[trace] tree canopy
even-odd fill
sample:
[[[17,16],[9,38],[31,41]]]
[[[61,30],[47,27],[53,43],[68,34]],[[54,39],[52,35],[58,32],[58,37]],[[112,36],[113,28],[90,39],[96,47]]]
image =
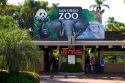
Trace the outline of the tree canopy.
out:
[[[0,0],[0,6],[5,6],[6,5],[8,0]]]
[[[101,8],[104,7],[110,8],[109,5],[108,5],[104,3],[106,0],[95,0],[95,4],[90,5],[90,8],[92,8],[92,10],[96,15],[96,19],[100,22],[102,22],[102,15],[105,11],[106,10]]]
[[[110,17],[109,16],[108,21],[105,28],[107,32],[108,31],[125,31],[125,23],[119,22],[120,21],[115,21],[115,18],[114,17]]]
[[[16,22],[13,18],[12,16],[0,16],[0,29],[6,29],[13,28],[17,27],[17,23]]]

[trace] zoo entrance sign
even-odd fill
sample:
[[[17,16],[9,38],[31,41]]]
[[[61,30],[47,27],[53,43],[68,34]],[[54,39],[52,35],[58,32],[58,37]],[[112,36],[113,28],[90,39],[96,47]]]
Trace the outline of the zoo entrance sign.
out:
[[[66,41],[72,37],[73,36],[75,36],[75,40],[88,40],[103,39],[105,38],[103,25],[101,23],[97,22],[94,16],[93,12],[90,11],[86,9],[82,9],[81,7],[58,7],[57,9],[51,10],[47,12],[44,8],[43,10],[42,8],[37,11],[35,17],[34,16],[33,31],[33,39],[37,40],[50,41],[62,41],[66,40]]]
[[[63,20],[64,19],[80,19],[80,13],[82,9],[81,7],[60,7],[58,8],[59,14],[59,19]]]

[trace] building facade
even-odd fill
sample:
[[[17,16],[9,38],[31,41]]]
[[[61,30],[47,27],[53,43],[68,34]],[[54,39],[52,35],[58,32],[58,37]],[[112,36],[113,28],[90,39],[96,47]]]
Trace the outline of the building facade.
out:
[[[92,65],[91,62],[91,58],[94,57],[98,57],[98,61],[99,60],[103,57],[104,57],[106,63],[104,68],[104,72],[125,72],[125,48],[124,33],[122,32],[105,32],[103,25],[94,19],[94,15],[91,11],[77,7],[58,7],[60,8],[47,12],[43,9],[39,9],[36,14],[34,18],[34,25],[32,34],[33,36],[33,41],[36,45],[40,47],[41,55],[41,65],[42,63],[41,71],[46,71],[67,72],[85,72],[87,67],[86,64]],[[89,57],[88,60],[85,58]]]

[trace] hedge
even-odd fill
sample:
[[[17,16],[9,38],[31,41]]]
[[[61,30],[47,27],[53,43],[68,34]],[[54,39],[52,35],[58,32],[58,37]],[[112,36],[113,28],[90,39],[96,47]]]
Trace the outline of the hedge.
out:
[[[66,72],[73,73],[82,72],[83,70],[82,71],[82,67],[81,63],[69,64],[67,62],[63,62],[61,65],[60,70],[62,72]]]
[[[40,76],[37,74],[33,72],[29,72],[25,71],[26,72],[21,72],[17,75],[10,74],[8,71],[0,71],[0,83],[40,83]]]

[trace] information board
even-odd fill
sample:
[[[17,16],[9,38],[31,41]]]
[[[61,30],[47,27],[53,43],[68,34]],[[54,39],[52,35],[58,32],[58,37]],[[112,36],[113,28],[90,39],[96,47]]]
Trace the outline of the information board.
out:
[[[75,64],[75,55],[68,55],[68,64]]]

